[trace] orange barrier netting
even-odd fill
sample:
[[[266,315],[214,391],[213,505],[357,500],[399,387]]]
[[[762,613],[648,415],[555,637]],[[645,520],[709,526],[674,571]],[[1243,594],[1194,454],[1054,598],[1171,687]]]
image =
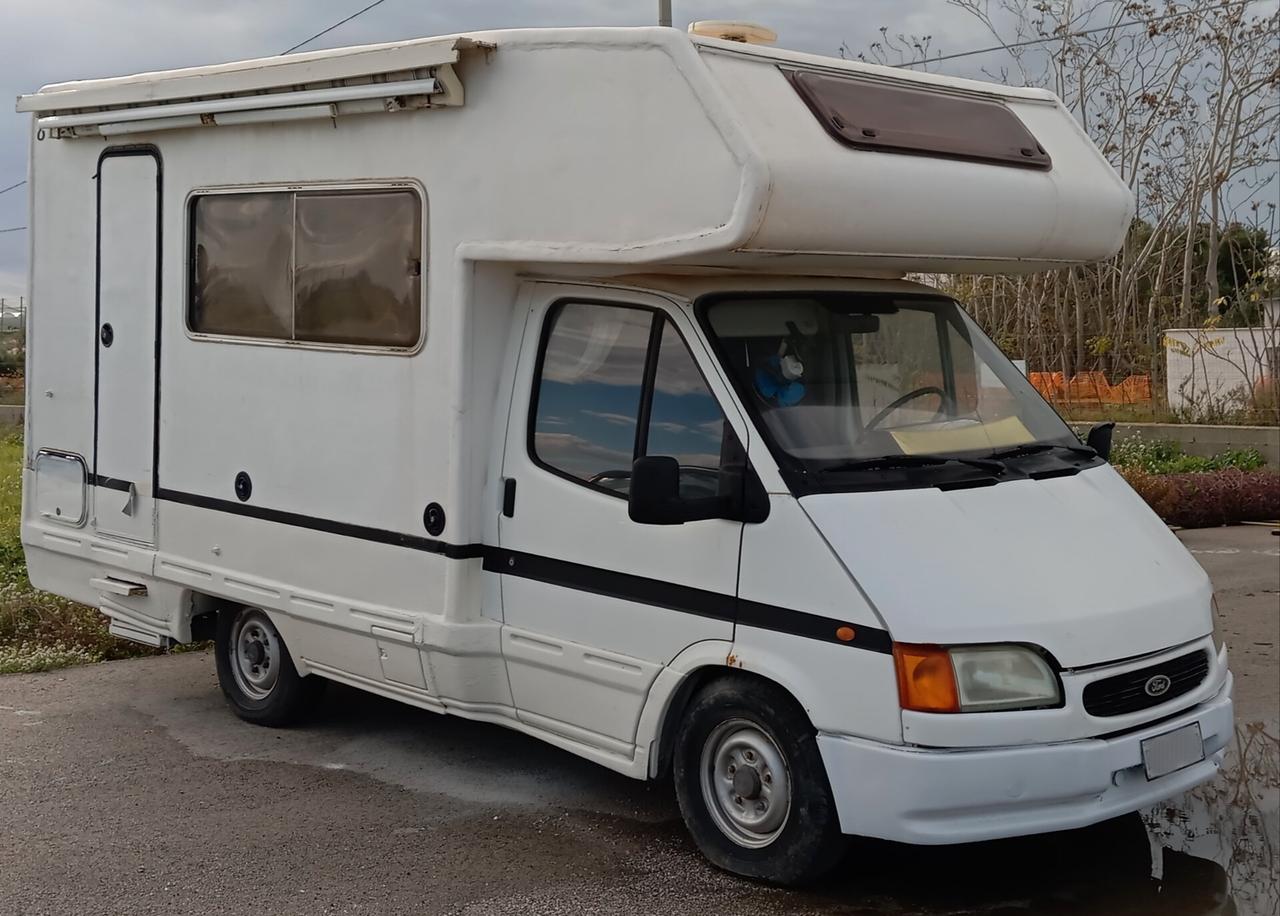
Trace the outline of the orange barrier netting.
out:
[[[1047,400],[1080,404],[1135,404],[1148,402],[1152,399],[1150,375],[1131,375],[1113,386],[1102,372],[1091,371],[1077,374],[1069,379],[1064,378],[1063,372],[1029,372],[1028,377],[1032,384]]]

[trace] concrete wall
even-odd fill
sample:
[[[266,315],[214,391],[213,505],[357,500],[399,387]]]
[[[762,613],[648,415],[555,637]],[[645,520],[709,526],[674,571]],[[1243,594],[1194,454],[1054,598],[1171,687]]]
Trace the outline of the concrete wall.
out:
[[[1192,413],[1247,407],[1253,394],[1264,379],[1280,378],[1280,329],[1274,323],[1259,327],[1190,329],[1166,329],[1163,340],[1167,359],[1167,401],[1171,409]]]
[[[1116,425],[1115,442],[1138,435],[1148,441],[1174,441],[1179,443],[1187,454],[1210,458],[1224,450],[1252,448],[1260,452],[1270,467],[1280,469],[1280,427],[1182,424],[1127,423]],[[1072,424],[1083,436],[1093,424]]]
[[[21,405],[0,405],[0,427],[21,427],[23,423],[24,413],[24,407]]]

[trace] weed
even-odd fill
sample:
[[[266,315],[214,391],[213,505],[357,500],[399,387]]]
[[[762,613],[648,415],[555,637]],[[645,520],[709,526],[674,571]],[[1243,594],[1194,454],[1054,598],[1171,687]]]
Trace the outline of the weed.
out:
[[[1206,472],[1234,469],[1245,471],[1257,470],[1265,464],[1265,460],[1256,449],[1239,449],[1227,450],[1208,458],[1186,454],[1179,443],[1165,440],[1147,440],[1138,435],[1115,441],[1109,461],[1117,467],[1141,471],[1150,475]]]

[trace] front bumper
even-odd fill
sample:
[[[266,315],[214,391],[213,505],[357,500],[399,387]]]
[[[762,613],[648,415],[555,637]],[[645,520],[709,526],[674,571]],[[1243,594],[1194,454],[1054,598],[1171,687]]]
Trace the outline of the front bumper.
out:
[[[1218,771],[1233,732],[1232,681],[1230,673],[1217,695],[1165,721],[1112,738],[1095,738],[1058,743],[982,749],[930,749],[891,745],[845,736],[820,733],[818,741],[833,792],[843,832],[910,843],[934,845],[969,842],[1077,828],[1137,810],[1179,794],[1211,778]],[[1147,780],[1142,764],[1141,741],[1199,721],[1206,758],[1201,762],[1154,780]]]

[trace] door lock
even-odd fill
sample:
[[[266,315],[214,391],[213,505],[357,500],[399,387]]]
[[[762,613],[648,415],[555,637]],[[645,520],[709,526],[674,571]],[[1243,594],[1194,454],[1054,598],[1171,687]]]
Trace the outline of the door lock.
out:
[[[109,323],[104,323],[101,328],[100,333],[100,339],[103,346],[108,348],[112,345],[114,338],[113,326]]]

